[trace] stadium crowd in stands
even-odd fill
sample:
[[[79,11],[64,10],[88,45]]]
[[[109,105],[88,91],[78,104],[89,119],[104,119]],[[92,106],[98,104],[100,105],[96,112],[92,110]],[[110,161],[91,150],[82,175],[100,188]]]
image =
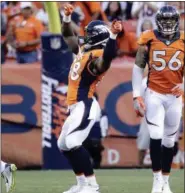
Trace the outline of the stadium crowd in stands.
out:
[[[44,8],[43,2],[23,2],[13,1],[5,2],[1,1],[1,25],[2,23],[1,32],[1,64],[11,60],[20,64],[37,62],[41,59],[40,52],[40,34],[44,31],[48,31],[48,16]],[[77,35],[82,36],[84,35],[84,27],[92,20],[102,20],[108,23],[115,19],[122,20],[124,29],[122,33],[119,34],[118,40],[118,46],[117,57],[124,56],[124,55],[134,57],[137,50],[137,39],[142,31],[155,28],[155,24],[154,17],[157,10],[165,4],[165,2],[158,2],[157,4],[153,2],[85,2],[70,2],[74,5],[75,9],[72,17],[74,30]],[[168,4],[172,5],[178,8],[178,9],[181,14],[181,24],[180,24],[182,31],[184,28],[184,2],[168,2]],[[58,2],[58,6],[61,17],[62,18],[63,7],[66,2]]]

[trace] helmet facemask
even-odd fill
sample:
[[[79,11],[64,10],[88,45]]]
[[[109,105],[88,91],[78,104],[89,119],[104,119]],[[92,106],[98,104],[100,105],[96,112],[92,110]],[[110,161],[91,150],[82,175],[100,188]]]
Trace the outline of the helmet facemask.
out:
[[[177,19],[174,17],[170,18],[172,17],[164,17],[159,20],[159,18],[156,23],[157,23],[158,28],[161,33],[165,35],[171,35],[177,32],[178,30],[178,28],[179,24],[178,19]]]

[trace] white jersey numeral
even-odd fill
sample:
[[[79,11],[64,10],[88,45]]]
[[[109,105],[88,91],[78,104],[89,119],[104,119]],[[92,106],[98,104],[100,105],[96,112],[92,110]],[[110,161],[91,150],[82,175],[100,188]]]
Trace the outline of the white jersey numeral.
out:
[[[179,61],[181,60],[177,58],[179,55],[181,51],[177,51],[173,56],[167,64],[165,60],[166,59],[164,59],[161,57],[166,55],[166,53],[163,49],[163,51],[154,51],[153,54],[153,62],[160,62],[161,64],[161,66],[158,66],[154,64],[152,64],[152,66],[156,71],[160,71],[164,70],[167,65],[168,65],[169,69],[173,71],[176,71],[180,69],[182,65],[181,61]],[[178,65],[174,65],[175,62]]]
[[[73,80],[77,80],[79,77],[79,72],[78,72],[80,68],[81,65],[80,62],[76,62],[73,66],[73,68],[72,68],[70,73],[71,75],[71,79]]]

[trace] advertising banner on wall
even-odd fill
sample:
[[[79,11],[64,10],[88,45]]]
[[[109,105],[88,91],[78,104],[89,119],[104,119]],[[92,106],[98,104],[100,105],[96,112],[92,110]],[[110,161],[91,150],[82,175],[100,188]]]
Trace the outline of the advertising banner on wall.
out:
[[[42,35],[42,84],[41,88],[42,92],[42,106],[41,104],[42,112],[42,137],[43,159],[43,169],[66,169],[70,167],[66,159],[63,155],[59,150],[57,146],[57,140],[60,134],[62,126],[66,118],[67,114],[67,105],[66,107],[65,102],[67,91],[68,74],[69,72],[70,66],[73,60],[73,57],[62,37],[62,35],[55,35],[48,33]]]
[[[57,148],[56,142],[61,130],[61,126],[67,116],[66,111],[65,100],[67,89],[66,77],[63,81],[61,71],[67,71],[67,66],[62,66],[63,70],[57,70],[56,61],[49,54],[46,48],[45,53],[48,57],[46,61],[47,66],[42,69],[41,64],[25,65],[4,65],[2,68],[2,118],[5,122],[2,126],[2,157],[11,160],[17,159],[22,166],[37,165],[43,164],[43,168],[48,169],[68,168],[69,166],[67,162]],[[108,115],[110,125],[109,136],[119,137],[122,136],[136,136],[139,121],[135,116],[132,106],[131,83],[131,71],[133,64],[133,60],[129,58],[124,58],[114,61],[111,68],[99,85],[97,91],[102,109],[106,111]],[[137,164],[137,152],[135,139],[121,138],[111,138],[107,137],[103,142],[105,149],[103,153],[103,157],[102,166],[111,166],[115,167],[132,166]],[[15,148],[20,150],[10,154],[10,149],[15,150]],[[18,123],[24,123],[23,125],[9,124],[9,122]],[[48,38],[48,46],[50,41]],[[57,76],[56,70],[59,72]],[[49,69],[51,66],[51,72]],[[129,154],[127,153],[129,149]]]
[[[132,136],[136,137],[139,127],[139,120],[134,113],[132,97],[132,87],[131,80],[132,72],[132,68],[134,64],[134,58],[126,57],[122,57],[124,58],[119,58],[113,61],[112,66],[107,73],[103,79],[103,81],[98,85],[97,92],[99,96],[99,102],[101,106],[106,112],[108,115],[110,126],[109,135],[128,136]]]
[[[41,88],[41,71],[40,64],[16,65],[8,64],[2,65],[2,67],[1,106],[1,144],[1,158],[11,163],[12,162],[16,163],[19,168],[31,167],[40,166],[42,163],[41,133]]]

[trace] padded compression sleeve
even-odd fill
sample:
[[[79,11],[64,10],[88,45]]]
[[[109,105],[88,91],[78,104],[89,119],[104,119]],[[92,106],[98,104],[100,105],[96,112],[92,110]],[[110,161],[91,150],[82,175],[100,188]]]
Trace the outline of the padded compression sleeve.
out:
[[[117,49],[116,48],[117,43],[116,45],[116,39],[114,39],[111,37],[110,37],[106,44],[105,49],[104,47],[103,60],[103,64],[104,62],[103,66],[107,69],[109,68],[111,62],[116,56]]]
[[[141,96],[141,90],[143,77],[144,69],[139,67],[136,65],[134,65],[132,76],[132,82],[133,94],[133,98],[140,96]]]
[[[116,40],[114,39],[109,38],[109,39],[105,47],[103,55],[103,60],[108,62],[112,62],[111,61],[115,56],[116,58]]]

